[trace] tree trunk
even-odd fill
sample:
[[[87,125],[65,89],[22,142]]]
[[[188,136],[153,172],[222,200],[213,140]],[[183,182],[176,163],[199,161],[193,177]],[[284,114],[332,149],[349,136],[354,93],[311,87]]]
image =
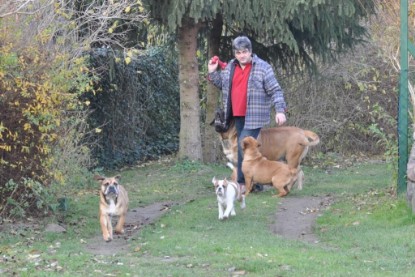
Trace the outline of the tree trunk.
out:
[[[208,84],[207,89],[206,118],[206,122],[204,126],[203,157],[204,162],[211,163],[220,161],[219,160],[222,155],[222,148],[219,140],[218,135],[215,131],[213,126],[210,126],[210,122],[214,119],[214,113],[216,108],[218,104],[218,96],[219,94],[218,89],[211,84]],[[222,32],[223,22],[222,16],[219,13],[213,22],[212,28],[210,31],[208,37],[208,58],[209,58],[215,55],[219,55],[220,40]]]
[[[197,48],[197,36],[200,26],[190,19],[184,19],[181,26],[178,30],[179,67],[180,101],[180,117],[181,121],[180,125],[179,146],[179,159],[186,159],[202,161],[201,133],[200,124],[200,109],[198,88],[199,86],[199,76],[197,58],[196,54]]]

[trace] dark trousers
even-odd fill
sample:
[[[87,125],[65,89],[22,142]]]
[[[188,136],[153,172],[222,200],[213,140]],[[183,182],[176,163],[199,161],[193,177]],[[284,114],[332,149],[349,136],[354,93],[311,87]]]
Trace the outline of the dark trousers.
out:
[[[245,121],[245,117],[234,117],[237,134],[238,152],[237,173],[237,182],[241,184],[241,183],[245,183],[244,175],[243,175],[242,171],[243,151],[241,146],[241,142],[245,137],[250,136],[254,137],[256,139],[258,136],[261,129],[262,128],[247,130],[249,129],[244,129]]]

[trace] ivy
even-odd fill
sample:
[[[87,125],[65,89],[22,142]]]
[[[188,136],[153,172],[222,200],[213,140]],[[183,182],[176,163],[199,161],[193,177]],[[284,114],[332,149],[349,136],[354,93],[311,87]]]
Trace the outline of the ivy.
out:
[[[180,124],[180,108],[179,101],[178,68],[174,60],[170,60],[171,54],[165,49],[153,48],[139,55],[130,55],[131,59],[128,64],[121,58],[122,54],[100,48],[92,51],[91,56],[93,70],[100,70],[100,80],[97,85],[102,92],[98,94],[87,96],[92,112],[90,118],[90,125],[100,130],[93,139],[100,143],[93,150],[93,154],[101,166],[108,168],[120,167],[149,159],[155,159],[162,155],[174,153],[178,148],[178,136]]]

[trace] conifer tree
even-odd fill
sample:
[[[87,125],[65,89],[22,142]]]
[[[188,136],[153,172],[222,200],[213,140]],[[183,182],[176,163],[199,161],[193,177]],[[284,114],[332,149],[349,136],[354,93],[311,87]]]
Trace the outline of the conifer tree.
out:
[[[287,69],[312,68],[316,60],[331,61],[339,54],[352,48],[363,40],[367,34],[364,21],[376,12],[374,0],[242,0],[235,1],[229,0],[145,0],[153,17],[177,34],[178,42],[180,71],[181,121],[179,157],[195,160],[202,160],[200,121],[200,111],[198,93],[198,67],[196,58],[197,42],[197,36],[202,27],[208,26],[220,15],[223,21],[223,27],[230,33],[229,40],[234,35],[242,33],[249,36],[254,42],[254,53],[259,51]]]

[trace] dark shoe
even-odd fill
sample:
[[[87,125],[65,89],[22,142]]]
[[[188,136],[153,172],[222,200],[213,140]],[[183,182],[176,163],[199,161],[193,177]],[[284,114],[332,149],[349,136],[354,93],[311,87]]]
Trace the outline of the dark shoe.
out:
[[[255,184],[252,190],[254,192],[262,192],[264,189],[263,185],[261,184]]]

